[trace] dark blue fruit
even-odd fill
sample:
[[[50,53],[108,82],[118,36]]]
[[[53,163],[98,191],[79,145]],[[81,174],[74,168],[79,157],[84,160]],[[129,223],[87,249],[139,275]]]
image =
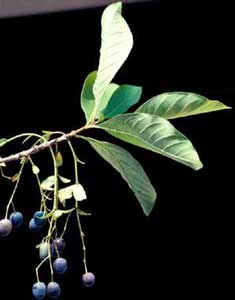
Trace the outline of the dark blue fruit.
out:
[[[36,224],[37,225],[42,227],[46,222],[46,219],[42,219],[43,216],[45,216],[45,213],[42,211],[38,211],[36,212],[35,212],[33,217]]]
[[[46,285],[42,282],[38,282],[34,284],[32,288],[32,292],[33,296],[37,299],[43,299],[45,297],[46,293]]]
[[[57,238],[53,241],[55,248],[59,251],[57,252],[62,252],[63,249],[64,251],[65,246],[65,242],[63,238]]]
[[[5,237],[7,236],[11,233],[12,229],[12,222],[11,224],[10,220],[6,219],[2,219],[1,221],[0,219],[0,236]]]
[[[58,257],[62,252],[65,247],[65,242],[63,238],[57,238],[52,242],[51,249],[51,253],[53,258]]]
[[[59,258],[55,259],[55,260],[53,264],[53,268],[55,272],[55,273],[60,274],[62,274],[66,272],[67,268],[67,260],[63,258]]]
[[[35,222],[34,218],[32,218],[29,223],[29,228],[32,232],[36,232],[40,230],[41,228],[41,226],[38,226]]]
[[[47,295],[51,298],[57,298],[59,297],[61,293],[61,289],[59,284],[56,282],[49,282],[47,286]]]
[[[23,214],[20,212],[15,212],[11,214],[9,218],[10,222],[11,221],[13,228],[18,228],[22,225],[23,221]]]
[[[92,287],[95,283],[95,275],[93,273],[89,272],[88,272],[84,274],[83,273],[82,280],[83,284],[87,287]]]

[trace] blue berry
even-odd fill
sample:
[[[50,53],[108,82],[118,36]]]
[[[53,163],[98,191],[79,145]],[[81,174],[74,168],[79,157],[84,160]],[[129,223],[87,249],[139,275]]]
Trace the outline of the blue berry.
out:
[[[87,287],[92,287],[95,283],[95,275],[93,273],[89,272],[88,272],[84,274],[83,273],[82,280],[83,284]]]
[[[34,284],[32,288],[32,292],[33,296],[37,299],[43,299],[45,297],[46,293],[46,287],[45,283],[41,282],[38,282]]]
[[[58,252],[62,252],[63,249],[64,251],[65,246],[65,242],[63,238],[56,238],[53,242],[53,243],[55,247],[58,251]]]
[[[11,214],[9,219],[11,222],[13,226],[13,228],[18,228],[22,225],[23,221],[23,214],[20,212],[15,212]]]
[[[41,226],[38,226],[35,222],[34,218],[32,218],[29,223],[29,228],[32,232],[36,232],[40,230],[41,228]]]
[[[38,211],[36,212],[35,212],[33,217],[36,224],[37,225],[42,227],[46,222],[46,219],[42,219],[43,216],[44,218],[45,214],[43,211]]]
[[[54,261],[53,266],[53,268],[55,272],[55,273],[60,274],[62,274],[66,272],[67,270],[67,260],[63,258],[58,258]]]
[[[51,254],[53,258],[58,257],[62,252],[65,247],[65,242],[63,238],[57,238],[52,242],[51,249]]]
[[[11,233],[12,229],[12,222],[11,224],[10,220],[6,219],[2,219],[1,221],[0,219],[0,236],[5,237],[7,236]]]
[[[53,282],[49,282],[47,286],[47,295],[51,298],[57,298],[59,297],[61,293],[61,289],[59,284],[57,282],[51,281]]]

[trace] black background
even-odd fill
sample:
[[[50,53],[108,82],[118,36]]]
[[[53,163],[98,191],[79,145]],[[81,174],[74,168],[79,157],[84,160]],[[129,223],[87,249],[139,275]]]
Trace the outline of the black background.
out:
[[[208,296],[228,293],[231,282],[230,274],[235,261],[231,259],[233,218],[233,180],[234,160],[232,143],[233,139],[234,111],[230,110],[175,120],[174,125],[192,140],[204,164],[204,168],[197,172],[154,154],[117,141],[119,145],[125,146],[143,165],[158,193],[158,202],[149,218],[144,216],[132,193],[116,172],[83,142],[77,143],[80,157],[87,164],[79,169],[80,180],[87,190],[88,200],[84,207],[92,211],[92,216],[83,220],[88,250],[88,267],[96,274],[97,284],[92,290],[81,287],[80,279],[83,272],[79,237],[76,224],[72,222],[66,238],[67,244],[65,255],[68,259],[69,271],[60,280],[63,292],[61,299],[96,297],[110,298],[143,293],[146,298],[165,299],[169,296],[188,298],[201,295]],[[100,43],[100,19],[103,8],[4,20],[0,23],[1,33],[0,61],[1,83],[0,93],[1,103],[0,136],[7,137],[23,132],[39,132],[43,129],[69,131],[82,125],[85,119],[78,104],[83,81],[88,73],[97,68]],[[134,47],[129,58],[114,80],[120,84],[126,83],[144,86],[142,102],[161,92],[179,90],[196,92],[233,106],[235,96],[234,77],[234,58],[233,33],[234,23],[230,7],[220,3],[205,7],[206,2],[152,1],[148,3],[124,5],[123,14],[134,34]],[[34,281],[34,268],[38,261],[35,246],[40,240],[40,235],[29,233],[26,225],[39,204],[39,196],[28,169],[18,192],[15,205],[25,213],[25,226],[4,240],[0,240],[1,290],[1,299],[11,298],[32,299],[31,288]],[[42,177],[52,173],[47,154],[35,155],[35,161],[41,168]],[[5,205],[11,190],[1,178],[0,211],[3,218]],[[71,161],[68,157],[63,170],[63,175],[72,176]],[[1,155],[17,151],[17,145],[1,150]],[[112,140],[104,133],[90,132],[92,136]],[[15,164],[8,168],[9,174],[14,172]]]

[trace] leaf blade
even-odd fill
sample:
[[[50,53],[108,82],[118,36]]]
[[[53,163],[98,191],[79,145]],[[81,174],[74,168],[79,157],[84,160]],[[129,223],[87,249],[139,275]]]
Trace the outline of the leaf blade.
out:
[[[198,94],[185,92],[168,92],[156,96],[147,101],[136,110],[136,112],[148,113],[162,117],[166,119],[171,119],[183,117],[216,111],[231,108],[216,100],[210,100],[203,96]]]
[[[95,97],[93,93],[93,86],[97,76],[97,71],[92,71],[94,72],[89,73],[85,79],[82,90],[81,94],[81,98],[80,100],[82,109],[85,115],[87,123],[89,121],[90,117],[95,106]]]
[[[114,83],[110,83],[107,87],[104,93],[103,98],[104,106],[105,108],[113,96],[114,93],[115,95],[116,90],[120,89],[119,88],[119,85]]]
[[[144,113],[136,113],[123,114],[102,123],[93,127],[103,129],[112,135],[122,140],[148,150],[161,154],[196,170],[202,168],[202,164],[197,153],[189,139],[177,130],[169,121],[157,116]]]
[[[6,138],[0,138],[0,147],[4,146],[8,141]]]
[[[103,159],[110,163],[112,167],[118,171],[122,177],[127,183],[131,189],[134,193],[142,208],[145,214],[149,215],[153,208],[155,203],[156,198],[156,194],[155,190],[150,181],[143,168],[137,160],[127,151],[119,146],[115,145],[111,143],[100,141],[90,138],[86,137],[85,140],[87,140],[94,149]]]
[[[73,196],[76,201],[82,201],[87,199],[86,193],[83,186],[81,184],[77,183],[78,184],[74,184],[72,189],[73,193]]]
[[[48,176],[46,179],[45,179],[42,181],[40,185],[43,190],[52,191],[53,189],[53,188],[55,181],[55,176],[53,175]]]
[[[125,113],[128,109],[139,101],[142,93],[142,87],[130,85],[125,84],[127,85],[121,85],[113,94],[108,104],[105,108],[103,112],[102,112],[105,118],[111,118],[119,114]]]
[[[103,100],[103,96],[108,86],[124,62],[127,58],[132,48],[133,44],[133,37],[128,25],[124,19],[121,14],[122,6],[122,2],[117,2],[108,6],[104,11],[102,17],[101,24],[102,28],[101,37],[101,43],[99,64],[97,73],[97,77],[94,84],[93,88],[93,92],[95,97],[95,105],[92,118],[96,119],[105,107],[105,104]]]

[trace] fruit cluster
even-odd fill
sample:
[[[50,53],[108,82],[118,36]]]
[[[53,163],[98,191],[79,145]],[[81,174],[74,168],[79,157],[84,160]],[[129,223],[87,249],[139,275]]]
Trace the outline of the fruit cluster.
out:
[[[52,276],[55,272],[55,274],[62,275],[67,271],[67,260],[61,256],[63,251],[65,247],[65,240],[61,237],[57,237],[51,242],[45,241],[43,240],[38,247],[39,251],[39,257],[41,262],[37,268],[36,267],[37,282],[33,284],[32,293],[35,299],[43,299],[46,295],[50,298],[58,298],[61,293],[61,288],[59,284],[53,280],[53,275],[51,281],[47,285],[39,280],[38,269],[45,261],[49,260],[54,259],[52,266]],[[18,228],[22,225],[23,221],[23,214],[19,212],[14,212],[10,214],[9,218],[5,218],[0,221],[0,236],[5,237],[11,233],[13,228]],[[36,211],[33,216],[29,223],[29,228],[32,232],[36,232],[40,230],[46,223],[45,213],[42,211]],[[95,278],[94,274],[86,270],[82,277],[82,282],[84,286],[89,287],[93,286],[95,282]]]

